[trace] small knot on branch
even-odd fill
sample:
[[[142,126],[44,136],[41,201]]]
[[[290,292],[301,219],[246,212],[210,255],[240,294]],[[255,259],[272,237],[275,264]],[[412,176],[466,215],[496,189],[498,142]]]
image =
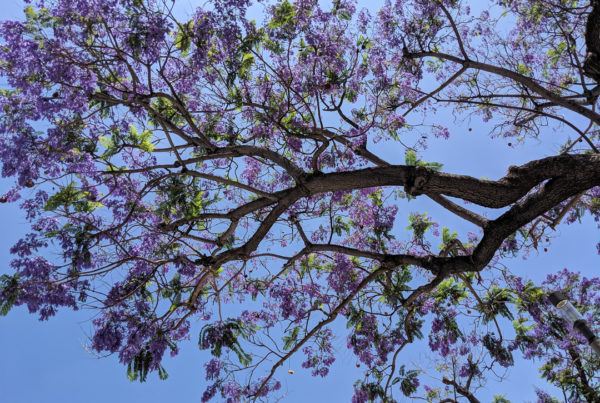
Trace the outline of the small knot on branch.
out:
[[[318,174],[310,174],[304,173],[298,177],[296,181],[296,187],[300,189],[305,197],[311,196],[311,192],[310,191],[306,186],[306,182],[307,182],[313,177],[319,176],[323,174],[322,173]]]
[[[412,196],[417,196],[423,193],[424,187],[428,183],[429,179],[429,172],[427,168],[421,167],[416,167],[409,172],[409,176],[406,183],[404,188],[406,193]]]

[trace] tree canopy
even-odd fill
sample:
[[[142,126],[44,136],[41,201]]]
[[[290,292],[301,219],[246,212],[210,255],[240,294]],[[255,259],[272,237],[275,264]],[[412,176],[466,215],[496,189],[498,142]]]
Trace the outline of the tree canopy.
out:
[[[595,330],[600,325],[600,278],[587,278],[565,269],[536,284],[511,271],[506,259],[549,247],[557,226],[600,217],[600,114],[596,109],[600,92],[600,2],[565,0],[489,0],[484,7],[459,0],[389,0],[378,10],[358,9],[353,1],[284,0],[280,1],[212,0],[184,20],[175,16],[172,0],[37,0],[25,9],[25,21],[3,21],[0,33],[0,75],[9,85],[0,92],[0,156],[3,177],[15,178],[13,187],[0,196],[0,203],[19,202],[31,225],[31,231],[11,248],[13,273],[0,277],[0,315],[21,304],[45,321],[61,307],[97,310],[90,347],[100,353],[117,353],[130,379],[143,381],[153,372],[168,376],[161,362],[166,352],[177,355],[179,343],[191,338],[215,357],[204,364],[208,385],[201,400],[222,399],[232,402],[276,399],[285,362],[295,355],[303,356],[302,366],[316,376],[326,376],[337,355],[331,343],[345,325],[347,343],[365,372],[354,384],[353,402],[392,401],[419,397],[429,401],[478,401],[477,391],[484,380],[526,358],[541,361],[541,375],[570,401],[600,402],[600,357],[594,356],[582,336],[558,315],[546,297],[548,291],[563,289]],[[515,144],[534,141],[558,143],[555,155],[512,166],[498,179],[481,178],[475,165],[470,176],[444,172],[443,161],[424,161],[421,154],[431,140],[453,141],[451,130],[434,116],[449,110],[456,119],[483,119],[488,130],[472,135],[508,138]],[[419,339],[425,339],[439,363],[439,384],[421,384],[422,371],[402,361],[402,352]],[[420,209],[419,201],[427,198],[471,225],[474,231],[459,234]],[[390,159],[381,154],[382,147],[394,147],[398,157]],[[250,7],[261,9],[261,18],[247,18]],[[539,391],[540,402],[554,401],[547,392]]]

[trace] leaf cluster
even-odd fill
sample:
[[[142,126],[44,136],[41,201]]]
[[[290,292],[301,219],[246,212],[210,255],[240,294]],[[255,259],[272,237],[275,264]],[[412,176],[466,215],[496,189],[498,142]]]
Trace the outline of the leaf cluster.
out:
[[[235,319],[228,319],[223,322],[212,324],[208,324],[203,327],[200,333],[199,344],[200,349],[204,349],[209,345],[211,354],[217,357],[221,356],[224,347],[229,349],[237,355],[240,364],[247,366],[251,364],[252,360],[252,356],[244,351],[239,341],[240,336],[245,339],[251,334],[247,324]]]

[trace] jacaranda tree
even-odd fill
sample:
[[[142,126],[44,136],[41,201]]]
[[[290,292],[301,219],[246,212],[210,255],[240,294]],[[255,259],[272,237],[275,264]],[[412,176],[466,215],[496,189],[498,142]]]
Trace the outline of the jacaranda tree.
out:
[[[389,0],[377,11],[359,10],[351,0],[333,0],[332,4],[311,0],[258,1],[256,21],[246,16],[252,0],[213,0],[183,19],[175,16],[173,0],[35,0],[26,9],[23,21],[4,21],[1,27],[0,72],[5,84],[0,97],[0,153],[3,177],[14,177],[14,186],[1,196],[0,203],[19,202],[32,228],[13,248],[12,272],[0,278],[0,314],[22,304],[45,320],[62,307],[97,310],[89,346],[99,353],[116,353],[131,379],[145,380],[153,371],[166,378],[161,361],[165,353],[177,354],[179,342],[191,338],[215,357],[205,364],[207,385],[201,400],[243,401],[276,399],[285,362],[297,354],[314,376],[326,376],[335,356],[331,338],[344,336],[365,373],[355,384],[353,402],[396,401],[416,396],[431,401],[478,401],[477,390],[484,380],[523,359],[537,359],[543,375],[570,402],[600,402],[600,362],[577,332],[557,314],[545,296],[549,290],[564,290],[596,331],[600,322],[600,280],[564,270],[535,285],[502,265],[502,259],[550,247],[549,239],[560,224],[600,217],[600,114],[597,110],[600,87],[600,0],[491,0],[471,12],[468,0]],[[483,119],[491,130],[472,135],[509,137],[513,143],[546,140],[562,144],[556,155],[512,167],[498,180],[482,179],[475,166],[470,176],[447,173],[439,161],[423,161],[420,153],[432,137],[453,137],[434,115],[450,110],[458,118]],[[403,361],[402,351],[423,337],[439,364],[439,384],[424,384],[421,370]],[[472,225],[475,231],[460,235],[419,210],[419,201],[428,198]],[[400,158],[382,158],[381,145],[397,148]],[[540,401],[554,401],[547,392],[539,390]]]

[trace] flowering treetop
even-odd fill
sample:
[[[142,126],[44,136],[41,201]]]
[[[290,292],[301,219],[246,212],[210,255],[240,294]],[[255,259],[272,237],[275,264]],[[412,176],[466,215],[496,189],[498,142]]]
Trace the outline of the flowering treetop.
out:
[[[598,360],[581,344],[582,338],[554,314],[545,296],[546,289],[565,289],[591,324],[599,324],[600,281],[565,271],[549,276],[544,285],[527,282],[499,265],[498,259],[549,246],[547,235],[564,220],[600,216],[600,114],[596,110],[600,87],[600,5],[597,1],[549,0],[491,0],[487,11],[472,13],[467,2],[455,0],[387,1],[379,11],[358,10],[352,1],[337,0],[327,9],[314,0],[259,2],[265,14],[260,23],[246,17],[251,0],[215,0],[179,21],[170,0],[38,0],[25,9],[26,21],[1,23],[0,73],[9,86],[0,93],[0,155],[3,177],[15,177],[14,187],[0,197],[0,202],[20,202],[33,229],[12,248],[14,274],[1,276],[0,313],[6,314],[13,305],[25,305],[46,320],[61,306],[99,310],[90,344],[95,351],[116,353],[132,379],[144,380],[151,371],[167,377],[161,361],[167,350],[176,355],[179,342],[199,333],[199,346],[215,356],[205,366],[208,383],[202,401],[218,396],[231,402],[261,399],[277,394],[282,364],[295,354],[305,356],[302,366],[323,377],[336,357],[331,342],[335,320],[348,323],[347,342],[365,368],[365,377],[354,384],[354,401],[393,401],[401,396],[420,396],[431,401],[477,401],[477,388],[496,368],[513,366],[515,352],[544,362],[541,374],[573,401],[598,401]],[[496,180],[454,174],[443,172],[441,164],[418,159],[431,136],[452,139],[447,127],[431,121],[431,114],[446,109],[479,116],[494,128],[484,135],[513,137],[515,142],[536,138],[549,126],[563,146],[559,154],[508,168],[505,176]],[[422,212],[411,212],[407,232],[398,223],[399,206],[426,197],[479,229],[461,237]],[[427,338],[432,351],[445,363],[440,385],[419,385],[420,370],[403,365],[401,351],[419,338]],[[400,160],[385,160],[372,145],[385,141],[405,153]],[[496,209],[495,218],[486,217],[482,208]]]

